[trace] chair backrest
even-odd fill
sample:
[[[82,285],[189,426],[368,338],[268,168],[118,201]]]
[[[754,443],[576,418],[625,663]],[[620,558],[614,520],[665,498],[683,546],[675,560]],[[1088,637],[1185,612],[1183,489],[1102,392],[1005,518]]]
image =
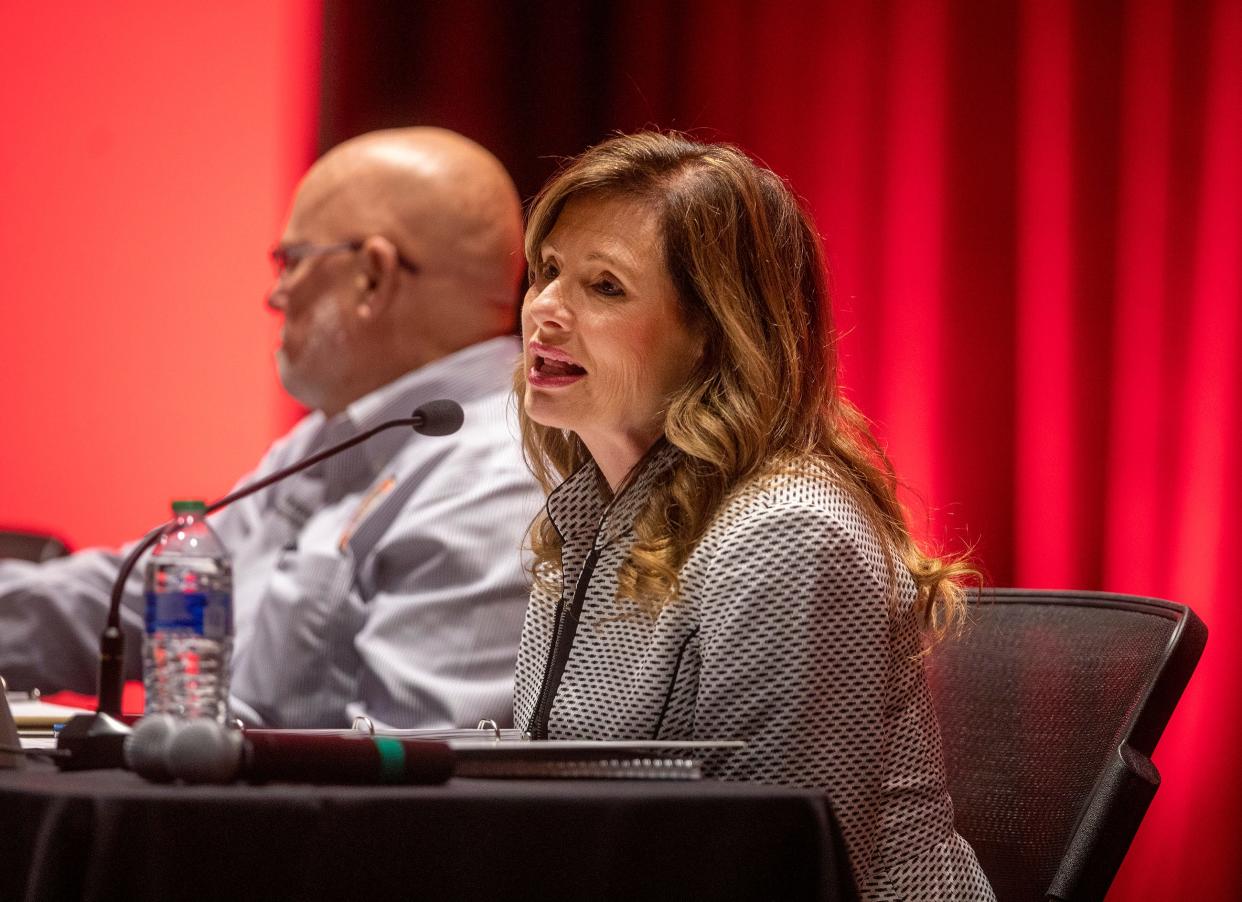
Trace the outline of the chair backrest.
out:
[[[958,831],[971,843],[1000,900],[1103,899],[1161,779],[1149,758],[1198,661],[1206,640],[1207,628],[1188,607],[1166,601],[1102,593],[992,589],[970,598],[970,624],[961,638],[939,642],[927,660],[928,676],[943,735],[948,782]]]
[[[17,559],[39,563],[69,554],[69,547],[59,538],[48,534],[26,531],[0,529],[0,559]]]

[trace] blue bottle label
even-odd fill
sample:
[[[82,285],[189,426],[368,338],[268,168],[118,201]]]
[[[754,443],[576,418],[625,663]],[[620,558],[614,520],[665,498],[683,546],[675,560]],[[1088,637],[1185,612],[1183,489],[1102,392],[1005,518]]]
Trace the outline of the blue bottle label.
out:
[[[205,638],[222,639],[232,634],[232,613],[231,596],[227,593],[161,593],[147,592],[146,597],[146,624],[148,633],[173,630],[188,631]]]

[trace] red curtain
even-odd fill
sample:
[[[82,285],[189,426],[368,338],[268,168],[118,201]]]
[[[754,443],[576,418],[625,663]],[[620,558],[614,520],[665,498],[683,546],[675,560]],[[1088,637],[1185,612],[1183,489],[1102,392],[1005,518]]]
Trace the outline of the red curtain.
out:
[[[899,472],[927,501],[911,507],[932,535],[969,540],[995,583],[1028,586],[1091,588],[1171,598],[1192,605],[1212,631],[1207,652],[1155,756],[1165,781],[1115,885],[1110,899],[1242,898],[1237,856],[1242,814],[1234,760],[1241,704],[1233,525],[1242,502],[1240,408],[1242,308],[1242,3],[1157,0],[1114,3],[1031,0],[1017,5],[921,2],[764,7],[714,3],[700,7],[705,33],[686,50],[693,125],[712,123],[787,175],[813,206],[836,268],[837,303],[849,390],[886,439]]]
[[[1236,664],[1240,615],[1232,593],[1231,514],[1241,506],[1238,342],[1242,279],[1242,4],[1234,0],[906,0],[902,2],[757,2],[698,0],[677,4],[464,3],[451,15],[430,3],[404,13],[329,1],[329,58],[321,133],[325,144],[381,123],[432,122],[463,130],[502,153],[529,195],[556,162],[616,128],[675,127],[738,142],[788,178],[815,212],[832,260],[848,391],[875,423],[905,481],[916,528],[933,539],[970,543],[994,584],[1099,589],[1171,598],[1191,605],[1211,628],[1208,650],[1155,756],[1165,779],[1110,898],[1242,898],[1237,856],[1242,820],[1233,762],[1242,669]],[[375,62],[375,41],[387,47],[389,63]]]
[[[1165,781],[1109,898],[1242,898],[1237,837],[1242,826],[1234,758],[1240,700],[1232,525],[1239,505],[1242,260],[1242,4],[1232,0],[1209,3],[1030,1],[1018,5],[928,2],[767,8],[714,3],[701,7],[705,34],[686,50],[696,124],[712,123],[787,175],[813,206],[834,262],[848,388],[886,440],[900,474],[927,500],[911,508],[931,535],[971,541],[994,583],[1028,586],[1093,588],[1171,598],[1192,605],[1212,630],[1207,653],[1155,756]]]

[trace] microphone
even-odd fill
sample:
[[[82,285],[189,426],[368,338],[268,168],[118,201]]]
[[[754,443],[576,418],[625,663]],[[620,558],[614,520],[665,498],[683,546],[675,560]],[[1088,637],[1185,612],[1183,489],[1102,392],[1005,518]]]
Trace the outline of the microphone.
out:
[[[445,436],[456,432],[463,425],[464,415],[461,405],[452,400],[442,399],[426,403],[413,412],[411,419],[417,421],[412,424],[415,431],[425,436]]]
[[[179,720],[167,714],[144,718],[125,742],[125,759],[129,768],[152,782],[167,782],[177,779],[189,784],[226,784],[234,781],[372,785],[393,784],[441,784],[453,774],[454,756],[446,742],[424,740],[403,740],[392,737],[323,735],[274,731],[243,732],[207,719]]]
[[[107,620],[101,637],[97,711],[95,715],[77,715],[68,722],[58,738],[57,747],[69,750],[71,754],[57,759],[58,766],[67,770],[122,766],[122,749],[125,727],[119,722],[124,682],[124,639],[120,615],[125,583],[141,555],[154,544],[170,523],[166,522],[151,530],[124,559],[112,588]],[[414,410],[410,417],[389,420],[238,489],[208,505],[205,512],[209,514],[354,446],[385,430],[403,426],[411,427],[422,436],[442,436],[454,433],[462,426],[464,415],[461,406],[455,401],[443,399],[428,402]]]

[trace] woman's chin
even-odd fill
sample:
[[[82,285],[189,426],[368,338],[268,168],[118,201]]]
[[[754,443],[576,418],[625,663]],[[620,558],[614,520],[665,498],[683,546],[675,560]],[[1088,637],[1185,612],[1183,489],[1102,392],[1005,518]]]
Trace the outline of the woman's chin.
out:
[[[528,385],[525,394],[523,404],[525,415],[532,421],[544,427],[570,430],[574,429],[577,418],[573,417],[565,404],[558,399],[549,397],[543,392]]]

